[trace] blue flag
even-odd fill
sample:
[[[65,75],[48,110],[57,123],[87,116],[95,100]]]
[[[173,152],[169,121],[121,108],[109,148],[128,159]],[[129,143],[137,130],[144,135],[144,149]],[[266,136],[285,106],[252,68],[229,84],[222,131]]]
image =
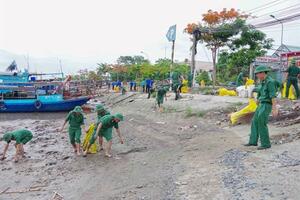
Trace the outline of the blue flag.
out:
[[[170,27],[166,35],[167,38],[169,42],[177,40],[176,39],[176,25],[174,25]]]

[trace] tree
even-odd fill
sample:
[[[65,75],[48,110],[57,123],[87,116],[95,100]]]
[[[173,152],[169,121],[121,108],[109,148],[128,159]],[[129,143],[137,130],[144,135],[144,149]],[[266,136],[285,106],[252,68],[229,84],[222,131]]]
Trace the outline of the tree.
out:
[[[89,71],[88,74],[88,79],[91,80],[97,81],[101,80],[101,77],[98,75],[97,74],[95,71]]]
[[[245,20],[248,16],[244,14],[239,13],[239,12],[232,8],[233,9],[228,10],[224,8],[221,12],[214,11],[210,10],[206,13],[202,15],[202,23],[197,24],[193,23],[194,24],[189,24],[185,30],[193,36],[193,40],[199,41],[206,44],[206,47],[210,49],[212,53],[213,69],[213,84],[215,87],[216,81],[216,59],[218,50],[229,42],[231,37],[236,36],[245,25]],[[197,32],[201,34],[198,38],[194,38]]]
[[[211,84],[211,80],[210,80],[208,72],[204,71],[203,72],[197,75],[196,80],[199,84],[200,84],[202,80],[204,81],[206,85],[210,85]]]
[[[15,59],[7,68],[6,71],[12,72],[18,69],[17,66],[16,61],[15,63]]]
[[[117,63],[120,65],[125,65],[125,66],[137,64],[149,63],[148,59],[147,61],[143,56],[121,56],[117,59]]]
[[[239,37],[232,39],[228,46],[230,50],[223,51],[220,53],[218,63],[218,69],[222,71],[220,78],[225,78],[232,80],[234,80],[237,74],[242,71],[246,71],[250,64],[254,61],[256,57],[262,56],[266,54],[268,49],[272,48],[273,39],[267,38],[264,33],[251,27],[245,26],[242,31]]]

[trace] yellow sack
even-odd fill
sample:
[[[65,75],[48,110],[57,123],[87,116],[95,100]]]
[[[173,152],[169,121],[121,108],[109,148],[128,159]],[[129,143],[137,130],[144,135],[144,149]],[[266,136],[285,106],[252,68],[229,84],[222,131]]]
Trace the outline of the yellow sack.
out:
[[[201,88],[204,88],[205,86],[205,81],[203,80],[201,80],[200,84]]]
[[[254,99],[252,98],[249,99],[249,104],[244,108],[241,110],[231,114],[230,119],[232,124],[236,124],[241,117],[247,114],[252,113],[256,111],[257,105]]]
[[[218,90],[219,96],[237,96],[237,95],[236,91],[232,90],[228,90],[225,88],[221,88]]]
[[[293,86],[291,85],[289,89],[289,95],[288,99],[292,100],[296,100],[295,90]],[[286,98],[286,83],[284,83],[284,86],[282,92],[282,97],[285,98]]]
[[[84,138],[82,146],[84,150],[86,149],[88,145],[90,140],[93,135],[95,129],[95,125],[93,122],[89,127],[89,128]],[[98,147],[97,142],[95,142],[90,148],[88,152],[89,153],[93,154],[97,153]]]
[[[182,81],[182,85],[183,85],[181,89],[181,92],[184,93],[188,93],[188,80],[183,79],[185,80]]]
[[[117,87],[114,87],[114,91],[117,92],[121,91],[120,90],[119,86],[115,86]]]
[[[248,86],[254,85],[254,80],[250,79],[247,79],[247,80],[245,84],[245,85],[246,90]]]

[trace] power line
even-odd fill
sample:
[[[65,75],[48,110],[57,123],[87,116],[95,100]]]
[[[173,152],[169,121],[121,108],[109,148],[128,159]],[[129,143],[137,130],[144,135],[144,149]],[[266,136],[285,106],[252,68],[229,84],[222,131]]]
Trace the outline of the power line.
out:
[[[298,13],[285,17],[281,18],[277,20],[268,21],[266,22],[254,25],[251,25],[255,28],[260,28],[276,25],[280,23],[282,23],[294,21],[300,19],[300,13]]]
[[[263,7],[254,11],[250,12],[252,15],[252,13],[256,13],[262,10],[264,10],[275,6],[285,2],[285,0],[282,1],[280,0],[278,1],[273,4],[269,3],[271,4],[265,5],[268,7]]]
[[[252,24],[256,20],[262,21],[263,20],[259,18],[266,16],[269,17],[270,14],[273,14],[274,16],[275,12],[277,17],[281,17],[285,15],[289,14],[293,11],[297,11],[300,10],[300,3],[296,3],[298,4],[295,4],[291,6],[278,10],[271,12],[269,12],[265,14],[258,16],[257,17],[252,19],[253,20]]]
[[[280,0],[275,0],[266,4],[264,4],[260,6],[254,8],[247,11],[245,12],[250,12],[261,8],[269,5],[273,3],[275,3],[279,1],[282,1]]]

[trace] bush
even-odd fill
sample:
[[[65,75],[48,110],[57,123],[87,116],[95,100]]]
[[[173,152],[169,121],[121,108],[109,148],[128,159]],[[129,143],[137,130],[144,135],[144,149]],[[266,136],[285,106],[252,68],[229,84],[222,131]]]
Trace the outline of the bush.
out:
[[[204,71],[203,72],[197,75],[195,79],[200,85],[202,80],[204,81],[206,85],[211,85],[212,83],[212,81],[210,80],[208,72]]]

